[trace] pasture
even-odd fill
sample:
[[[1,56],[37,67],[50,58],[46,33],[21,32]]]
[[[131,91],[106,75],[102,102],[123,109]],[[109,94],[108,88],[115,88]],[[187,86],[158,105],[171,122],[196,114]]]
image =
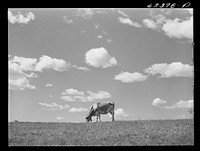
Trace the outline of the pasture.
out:
[[[151,120],[129,121],[118,121],[112,122],[108,121],[99,123],[51,123],[33,122],[9,122],[9,128],[8,126],[9,134],[9,142],[9,146],[143,146],[172,145],[194,145],[194,121],[191,119],[182,119],[178,120]]]

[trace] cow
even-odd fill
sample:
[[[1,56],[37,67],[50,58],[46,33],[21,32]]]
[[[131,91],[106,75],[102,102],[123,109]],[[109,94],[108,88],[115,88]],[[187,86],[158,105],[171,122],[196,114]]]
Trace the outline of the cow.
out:
[[[101,123],[101,119],[100,114],[105,114],[110,113],[112,116],[112,121],[114,121],[114,109],[115,103],[110,101],[106,101],[108,102],[100,102],[93,104],[90,108],[89,114],[86,117],[87,122],[93,121],[92,120],[92,116],[97,116],[97,118],[96,122],[98,122],[98,118],[99,119]]]

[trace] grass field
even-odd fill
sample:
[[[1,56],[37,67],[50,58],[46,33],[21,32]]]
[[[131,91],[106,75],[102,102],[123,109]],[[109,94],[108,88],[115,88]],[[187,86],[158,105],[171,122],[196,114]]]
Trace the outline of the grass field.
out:
[[[138,121],[123,121],[91,123],[52,123],[30,122],[9,122],[9,146],[58,146],[62,145],[73,146],[126,146],[161,145],[194,145],[194,123],[192,119],[183,119],[181,120],[160,120]]]

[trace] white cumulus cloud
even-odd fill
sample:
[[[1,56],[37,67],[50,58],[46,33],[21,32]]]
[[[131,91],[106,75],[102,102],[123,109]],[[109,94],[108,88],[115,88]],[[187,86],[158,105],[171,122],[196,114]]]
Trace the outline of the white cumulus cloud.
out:
[[[129,83],[133,82],[137,82],[146,80],[148,76],[146,75],[144,75],[140,73],[136,72],[132,73],[126,72],[122,72],[117,75],[115,75],[114,79],[116,80],[120,80],[122,82]]]
[[[67,16],[63,16],[63,22],[67,23],[65,24],[69,24],[73,23],[73,20],[68,18]]]
[[[171,19],[166,20],[166,22],[163,26],[162,29],[165,33],[165,34],[171,38],[177,38],[181,39],[182,38],[186,38],[192,40],[193,38],[193,16],[192,16],[187,20],[183,20],[181,21],[180,19],[176,18],[173,20],[169,20]]]
[[[172,109],[177,108],[184,109],[188,109],[193,108],[193,100],[191,100],[185,101],[181,100],[179,101],[173,105],[171,106],[166,106],[167,109]]]
[[[129,115],[123,108],[119,108],[115,110],[114,113],[115,117],[128,117]]]
[[[177,18],[173,19],[167,19],[165,15],[161,14],[157,14],[153,11],[150,11],[150,14],[151,18],[149,19],[143,19],[143,23],[146,27],[151,28],[155,30],[164,32],[166,36],[167,36],[170,38],[176,38],[180,39],[185,38],[191,41],[192,39],[193,41],[193,10],[191,9],[187,9],[187,12],[192,16],[185,18],[187,19],[181,19]],[[168,13],[168,15],[171,15],[171,13]],[[182,11],[184,11],[183,9]]]
[[[96,48],[90,49],[90,50],[86,52],[85,57],[85,62],[89,65],[97,68],[101,67],[104,68],[111,67],[117,65],[117,60],[113,57],[111,57],[106,49],[102,47],[98,48]]]
[[[148,68],[144,70],[144,72],[152,75],[160,74],[160,78],[178,77],[193,77],[193,73],[194,67],[187,64],[183,64],[180,62],[174,62],[170,64],[165,63],[155,64],[154,64]]]
[[[104,37],[102,35],[98,35],[98,36],[96,37],[100,39]]]
[[[64,95],[84,95],[84,92],[81,92],[75,89],[71,88],[72,89],[66,89],[65,92],[61,93]]]
[[[13,63],[17,63],[19,66],[21,70],[26,71],[34,71],[35,69],[35,65],[37,61],[37,59],[35,58],[28,58],[22,57],[14,56],[12,60],[10,61]]]
[[[122,24],[127,24],[131,26],[137,27],[138,28],[142,27],[138,22],[134,22],[128,18],[118,17],[119,22],[124,23]]]
[[[87,19],[91,19],[92,17],[95,13],[94,14],[94,9],[88,8],[81,8],[77,10],[76,15],[77,16],[83,17],[83,18]]]
[[[36,89],[36,86],[34,86],[30,84],[28,79],[26,77],[22,76],[23,77],[19,77],[16,79],[9,79],[9,89],[16,89],[23,90],[27,88],[28,89]]]
[[[37,76],[33,73],[31,73],[29,74],[24,72],[21,68],[20,64],[13,62],[11,61],[13,60],[9,60],[8,63],[9,79],[8,83],[9,85],[9,89],[23,90],[26,89],[36,89],[36,86],[31,85],[29,81],[29,78],[32,78]]]
[[[123,11],[119,10],[118,13],[125,17],[130,17]]]
[[[108,44],[109,43],[112,43],[114,41],[111,39],[107,39]]]
[[[64,117],[59,117],[59,116],[55,118],[58,120],[62,120],[63,118]]]
[[[159,98],[155,98],[152,103],[153,106],[160,107],[162,107],[168,102]]]
[[[35,17],[33,13],[31,12],[27,13],[23,15],[24,14],[18,13],[17,15],[13,15],[11,11],[8,11],[8,21],[13,24],[17,23],[22,24],[26,24],[30,21],[35,19]]]
[[[193,108],[193,100],[191,100],[185,101],[181,100],[176,103],[172,105],[166,105],[167,101],[163,100],[159,98],[157,98],[153,100],[152,104],[153,106],[165,109],[178,109],[176,108],[181,109],[188,109]]]
[[[158,27],[156,23],[157,22],[152,21],[154,20],[148,19],[143,19],[143,22],[148,28],[157,29]]]
[[[63,72],[61,71],[66,71],[70,64],[63,60],[64,59],[59,59],[48,57],[50,56],[42,55],[44,56],[40,57],[40,59],[38,63],[36,65],[35,70],[41,72],[45,69],[54,69],[52,70]]]
[[[72,108],[68,111],[73,113],[78,112],[85,112],[89,110],[86,108],[81,107],[77,108],[72,107]]]
[[[66,100],[64,101],[73,102],[77,100],[72,97],[74,96],[61,96],[61,99]]]
[[[89,71],[90,71],[90,69],[86,67],[79,67],[75,65],[72,65],[72,68],[74,68],[78,70],[82,70],[86,72]]]
[[[62,59],[51,58],[51,57],[44,55],[38,60],[35,58],[29,58],[16,56],[12,57],[11,55],[8,55],[8,59],[9,77],[9,89],[15,89],[24,90],[25,88],[29,89],[33,89],[37,88],[29,83],[29,82],[31,78],[35,78],[38,77],[38,73],[37,75],[36,72],[42,72],[45,70],[49,69],[61,72],[66,71],[69,69],[74,68],[78,70],[89,71],[91,70],[85,67],[79,67],[75,65],[71,65],[71,63],[66,61]]]
[[[91,91],[87,91],[87,93],[82,92],[84,91],[79,91],[75,89],[67,89],[63,92],[62,93],[61,99],[62,99],[69,102],[79,101],[80,102],[90,102],[94,101],[99,100],[107,99],[111,97],[111,94],[108,92],[102,90],[97,92],[98,93],[95,93]]]
[[[42,108],[42,109],[50,111],[61,110],[65,109],[69,109],[70,106],[66,104],[66,105],[63,106],[58,104],[54,102],[50,104],[41,102],[39,102],[39,104],[46,107],[47,108]]]
[[[99,91],[96,93],[90,92],[92,91],[87,91],[88,95],[89,94],[87,98],[89,101],[97,100],[101,99],[99,100],[110,98],[111,96],[112,95],[108,92],[104,91]]]
[[[44,85],[47,87],[52,87],[53,85],[54,84],[49,84],[51,83]]]

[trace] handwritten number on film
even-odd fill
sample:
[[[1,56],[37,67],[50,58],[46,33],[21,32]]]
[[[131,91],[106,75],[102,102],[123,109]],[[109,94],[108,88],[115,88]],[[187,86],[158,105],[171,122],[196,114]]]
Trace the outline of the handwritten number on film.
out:
[[[154,3],[156,4],[150,3],[150,4],[146,6],[149,8],[159,8],[157,7],[164,8],[173,8],[177,6],[178,7],[180,7],[180,6],[179,4],[173,3]],[[192,4],[189,2],[185,3],[181,6],[183,9],[184,8],[188,7]]]

